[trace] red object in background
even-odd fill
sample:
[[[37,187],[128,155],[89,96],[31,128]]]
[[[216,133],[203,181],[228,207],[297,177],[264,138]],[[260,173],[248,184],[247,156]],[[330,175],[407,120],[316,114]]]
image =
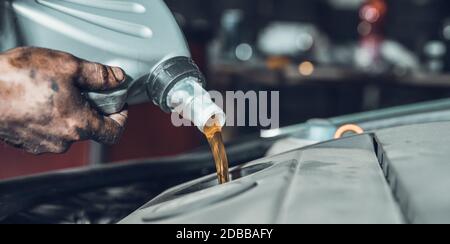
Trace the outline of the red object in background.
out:
[[[73,145],[68,153],[61,155],[43,155],[37,156],[29,154],[21,150],[13,148],[4,144],[0,144],[0,179],[3,179],[40,173],[55,170],[78,167],[84,166],[88,164],[90,143],[88,142],[84,142],[82,143],[78,143]]]
[[[162,112],[160,108],[152,104],[148,103],[129,107],[129,118],[125,132],[119,144],[109,147],[107,154],[107,161],[112,162],[141,158],[145,158],[167,156],[179,154],[198,147],[201,143],[202,136],[196,127],[176,127],[172,124],[170,114]]]
[[[361,21],[358,27],[358,31],[361,35],[360,46],[362,50],[365,50],[365,55],[369,56],[373,66],[377,66],[374,64],[379,60],[381,53],[380,47],[384,40],[384,24],[388,9],[385,0],[367,0],[360,9],[360,17]]]
[[[387,6],[385,0],[367,0],[365,4],[364,3],[360,10],[360,15],[361,21],[360,26],[364,26],[367,31],[363,31],[366,33],[359,33],[363,36],[377,36],[381,38],[384,33],[384,26],[385,18],[387,14]]]

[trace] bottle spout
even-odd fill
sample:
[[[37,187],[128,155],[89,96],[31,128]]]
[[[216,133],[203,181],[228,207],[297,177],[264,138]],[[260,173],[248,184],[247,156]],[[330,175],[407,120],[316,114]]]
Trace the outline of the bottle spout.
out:
[[[201,85],[196,79],[188,77],[175,85],[168,94],[167,105],[174,112],[179,114],[185,119],[190,121],[203,133],[206,126],[215,126],[224,127],[226,120],[226,115],[222,109],[214,103],[210,95]]]

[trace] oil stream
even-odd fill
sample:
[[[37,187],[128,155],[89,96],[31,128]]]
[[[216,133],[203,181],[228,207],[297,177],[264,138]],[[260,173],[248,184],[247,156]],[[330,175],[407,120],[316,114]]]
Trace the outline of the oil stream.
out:
[[[219,184],[223,184],[230,181],[229,172],[228,160],[225,148],[222,137],[222,127],[218,125],[211,125],[213,126],[208,126],[204,128],[204,133],[210,145],[214,159],[216,167]]]

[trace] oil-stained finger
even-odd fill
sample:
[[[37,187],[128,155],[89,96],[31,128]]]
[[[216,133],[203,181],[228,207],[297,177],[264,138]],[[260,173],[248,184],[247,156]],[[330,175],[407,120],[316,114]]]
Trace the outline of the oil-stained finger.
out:
[[[82,60],[84,61],[80,61],[80,67],[78,75],[75,79],[75,85],[84,90],[91,91],[104,91],[114,89],[120,86],[126,79],[125,72],[121,68],[108,66],[97,63],[90,62]]]
[[[91,131],[92,139],[100,143],[107,144],[113,144],[117,143],[121,136],[124,130],[128,117],[128,112],[129,111],[125,110],[119,113],[106,116],[99,115],[98,113],[95,113],[92,118],[92,123],[91,121],[92,126]]]

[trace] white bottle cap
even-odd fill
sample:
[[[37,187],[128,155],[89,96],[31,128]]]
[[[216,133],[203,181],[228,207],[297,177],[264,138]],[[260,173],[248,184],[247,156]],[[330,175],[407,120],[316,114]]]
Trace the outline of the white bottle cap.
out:
[[[193,123],[200,131],[204,132],[205,126],[211,126],[215,125],[224,126],[226,121],[226,116],[223,110],[213,102],[211,97],[207,91],[196,81],[188,78],[180,82],[172,88],[168,95],[168,106],[175,112],[181,115],[183,118],[193,122]]]

